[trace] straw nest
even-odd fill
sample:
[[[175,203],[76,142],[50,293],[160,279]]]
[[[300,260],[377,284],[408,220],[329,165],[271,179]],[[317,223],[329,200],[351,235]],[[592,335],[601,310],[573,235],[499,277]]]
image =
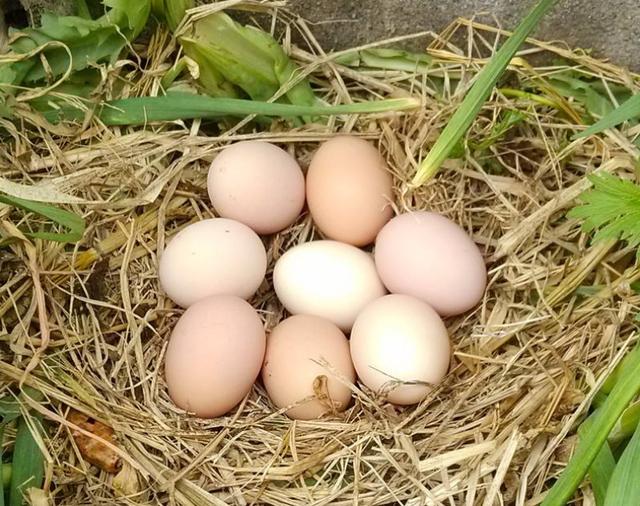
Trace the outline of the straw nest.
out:
[[[637,131],[571,141],[583,115],[582,104],[554,94],[547,78],[570,68],[607,86],[639,87],[639,76],[558,45],[532,41],[511,64],[506,80],[510,88],[533,86],[546,101],[494,92],[469,134],[468,141],[485,141],[506,111],[520,111],[525,119],[484,149],[467,148],[461,158],[449,160],[436,178],[417,190],[408,185],[420,161],[461,100],[462,93],[500,39],[500,30],[460,19],[440,35],[431,35],[432,70],[426,73],[340,66],[322,52],[307,25],[280,10],[275,28],[289,48],[289,35],[297,30],[308,47],[289,49],[329,104],[411,94],[422,98],[425,107],[416,113],[333,118],[326,124],[291,129],[278,122],[260,132],[246,125],[217,127],[197,121],[139,128],[106,128],[95,122],[76,129],[47,126],[25,112],[0,150],[4,175],[16,182],[46,182],[92,203],[69,206],[84,215],[89,225],[84,240],[74,248],[50,242],[15,241],[1,250],[0,318],[2,323],[0,377],[5,392],[22,382],[43,391],[46,401],[30,406],[46,418],[47,435],[38,439],[46,458],[46,483],[55,504],[303,505],[384,504],[537,504],[570,455],[576,441],[575,428],[584,415],[595,387],[634,341],[633,322],[640,300],[629,284],[640,277],[631,252],[612,242],[592,245],[565,213],[588,183],[584,175],[594,171],[629,171],[639,151],[629,140]],[[235,411],[215,420],[199,420],[176,409],[168,397],[163,378],[163,357],[169,333],[181,313],[159,289],[156,270],[165,243],[181,226],[213,215],[205,187],[207,168],[218,151],[233,141],[258,138],[281,144],[306,166],[318,143],[338,132],[351,132],[377,143],[395,177],[397,210],[426,209],[439,211],[463,226],[484,250],[489,270],[489,287],[481,304],[472,312],[447,321],[455,351],[449,376],[419,406],[402,409],[381,402],[373,393],[354,386],[355,403],[345,414],[318,421],[294,422],[273,408],[259,383]],[[127,95],[157,94],[161,77],[175,57],[175,46],[167,32],[156,32],[146,44],[134,47],[143,59],[124,61],[104,77],[106,93],[116,74],[125,78]],[[82,459],[71,433],[75,426],[66,418],[72,408],[114,427],[116,450],[124,468],[114,477]],[[289,246],[320,237],[306,214],[288,230],[268,239],[270,266]],[[285,316],[269,285],[270,274],[253,301],[269,329]],[[18,234],[9,221],[20,227],[37,226],[37,218],[3,207],[0,211],[3,238]],[[545,53],[564,63],[533,67],[531,57]],[[462,34],[467,42],[459,47],[449,41]],[[592,496],[587,485],[579,495]]]

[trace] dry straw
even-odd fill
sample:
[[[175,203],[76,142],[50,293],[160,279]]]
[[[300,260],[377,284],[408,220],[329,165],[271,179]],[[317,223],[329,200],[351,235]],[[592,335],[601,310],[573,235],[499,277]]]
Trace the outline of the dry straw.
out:
[[[5,390],[21,381],[42,391],[48,402],[31,406],[44,416],[49,436],[40,442],[46,458],[46,484],[54,504],[302,505],[405,504],[454,505],[537,504],[573,451],[576,426],[587,409],[591,392],[634,340],[633,323],[640,297],[629,285],[640,276],[631,254],[612,243],[591,246],[575,222],[564,217],[575,196],[588,185],[583,176],[595,170],[629,172],[639,150],[622,133],[571,141],[583,114],[582,105],[548,91],[550,76],[571,69],[579,76],[596,78],[606,88],[618,84],[637,90],[640,77],[560,45],[531,41],[510,66],[508,82],[527,83],[542,91],[537,98],[494,92],[467,137],[474,143],[487,138],[507,111],[518,111],[525,118],[483,151],[467,149],[463,158],[447,161],[439,176],[415,190],[409,185],[421,160],[461,100],[461,94],[498,42],[500,30],[459,19],[440,35],[433,35],[428,51],[434,62],[428,73],[340,65],[322,51],[308,26],[280,9],[276,30],[300,33],[308,46],[290,49],[328,104],[410,95],[421,98],[425,107],[415,113],[336,117],[326,124],[290,129],[278,122],[259,134],[243,128],[220,130],[198,121],[137,128],[105,128],[94,122],[81,131],[47,125],[25,111],[21,118],[28,131],[8,126],[14,139],[0,147],[3,175],[16,183],[46,182],[91,204],[71,204],[89,222],[85,240],[74,249],[56,243],[16,241],[1,250],[0,331],[3,352],[0,375]],[[417,407],[400,410],[380,402],[373,393],[354,387],[355,403],[345,414],[322,421],[293,422],[274,409],[259,384],[235,412],[216,420],[198,420],[177,410],[168,398],[162,372],[167,336],[180,313],[158,288],[157,260],[168,238],[183,225],[212,215],[205,188],[206,171],[215,153],[232,141],[256,138],[280,143],[306,166],[317,143],[339,132],[353,132],[377,143],[395,176],[397,210],[428,209],[439,211],[464,226],[486,253],[490,282],[485,298],[473,312],[447,321],[455,351],[450,376]],[[66,416],[71,407],[114,427],[123,470],[114,478],[81,459]],[[160,31],[136,49],[145,60],[121,62],[104,81],[107,88],[117,74],[125,79],[129,96],[159,93],[159,82],[175,55],[170,37]],[[306,215],[288,230],[268,240],[270,265],[287,247],[319,237]],[[253,300],[269,328],[283,317],[282,311],[267,281]],[[12,221],[21,228],[38,223],[2,206],[0,222]],[[538,54],[564,59],[564,63],[530,66]],[[4,224],[4,239],[17,230]],[[456,46],[454,37],[465,36],[468,42]],[[592,497],[587,486],[578,494]]]

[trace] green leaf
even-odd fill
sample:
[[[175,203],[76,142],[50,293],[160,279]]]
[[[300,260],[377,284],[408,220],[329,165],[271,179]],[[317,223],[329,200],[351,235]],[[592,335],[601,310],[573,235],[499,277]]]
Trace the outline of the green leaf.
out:
[[[176,29],[184,17],[186,10],[193,8],[194,4],[193,0],[152,0],[151,5],[152,13],[161,20],[164,20],[172,31]]]
[[[240,99],[216,98],[185,93],[171,93],[164,96],[152,97],[141,97],[108,101],[99,109],[98,114],[101,121],[108,125],[142,125],[153,122],[170,121],[199,118],[218,118],[228,116],[239,116],[256,115],[282,117],[311,116],[321,116],[349,114],[375,113],[416,109],[420,106],[420,100],[412,98],[402,98],[329,106],[301,106],[289,104],[271,103]],[[84,111],[68,107],[55,111],[45,112],[44,116],[50,121],[69,120],[80,120],[84,118]]]
[[[12,464],[12,474],[9,495],[9,506],[20,506],[26,504],[24,500],[24,494],[29,487],[41,488],[43,482],[44,472],[44,458],[27,422],[22,416],[18,422],[16,437],[13,453]],[[40,415],[29,415],[31,423],[36,431],[43,434],[42,424]]]
[[[59,77],[66,71],[71,63],[73,70],[79,70],[100,62],[114,62],[125,45],[139,34],[145,26],[150,10],[150,0],[131,2],[124,0],[105,0],[104,4],[112,8],[102,16],[95,20],[77,16],[59,16],[46,12],[42,14],[40,27],[21,30],[22,35],[11,44],[11,49],[18,53],[26,53],[53,41],[65,44],[66,48],[57,46],[43,50],[52,77]],[[33,83],[44,80],[49,72],[41,62],[39,55],[28,60],[15,63],[10,67],[14,77],[10,82],[14,84]],[[1,81],[6,83],[11,74],[6,74]],[[68,60],[70,52],[72,61]]]
[[[574,139],[581,138],[597,134],[603,131],[614,127],[628,120],[640,118],[640,94],[636,94],[630,98],[625,102],[602,118],[594,124],[583,131],[575,135]]]
[[[594,241],[609,239],[618,239],[626,241],[631,247],[637,247],[640,243],[640,186],[607,173],[588,175],[594,187],[578,197],[581,205],[571,210],[567,215],[574,218],[583,219],[583,229],[587,232],[595,232]]]
[[[636,506],[640,499],[640,426],[638,426],[619,460],[611,477],[607,491],[605,502],[605,506]]]
[[[603,506],[609,482],[613,473],[616,463],[612,452],[608,442],[605,442],[602,446],[596,457],[590,467],[588,471],[597,506]],[[578,429],[578,433],[581,439],[587,431],[593,425],[594,413],[582,423]]]
[[[617,422],[609,436],[609,442],[613,444],[618,444],[632,436],[636,430],[637,427],[640,422],[640,401],[637,401],[628,407]]]
[[[591,465],[598,455],[608,436],[618,419],[634,397],[640,392],[640,342],[630,353],[628,374],[619,379],[602,405],[594,414],[592,423],[584,432],[584,436],[579,442],[574,454],[559,478],[547,494],[541,506],[564,506],[580,485]]]
[[[420,186],[436,174],[442,164],[447,158],[451,150],[466,133],[494,88],[498,80],[519,48],[544,15],[554,4],[556,0],[540,0],[536,5],[520,23],[513,33],[502,46],[491,58],[489,62],[478,75],[475,82],[426,157],[420,165],[412,183],[414,187]]]
[[[512,128],[522,122],[526,119],[526,115],[520,111],[514,110],[507,110],[502,116],[502,117],[492,128],[488,136],[479,143],[470,143],[471,148],[478,151],[483,151],[497,142]]]
[[[29,237],[59,242],[76,242],[82,239],[86,226],[84,220],[76,214],[44,203],[27,200],[16,197],[0,194],[0,202],[31,212],[41,215],[67,229],[69,232],[33,232],[25,231],[24,233]]]

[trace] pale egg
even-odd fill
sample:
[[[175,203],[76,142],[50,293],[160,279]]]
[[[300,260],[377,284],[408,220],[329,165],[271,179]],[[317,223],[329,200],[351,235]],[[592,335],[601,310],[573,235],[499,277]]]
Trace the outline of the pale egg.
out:
[[[305,179],[300,167],[294,158],[276,145],[266,142],[251,140],[235,143],[221,151],[212,162],[208,175],[208,191],[212,204],[219,215],[242,222],[260,234],[271,234],[286,228],[296,220],[302,210],[305,199]]]
[[[327,238],[359,246],[367,245],[373,242],[379,230],[392,216],[392,178],[383,158],[373,144],[356,137],[343,135],[333,138],[321,145],[313,157],[307,173],[307,203],[314,222]]]
[[[220,295],[202,299],[188,308],[178,321],[171,335],[165,356],[165,376],[170,396],[177,406],[198,416],[208,418],[223,415],[236,406],[250,391],[260,371],[264,358],[266,340],[262,322],[255,310],[244,300],[235,296]]]
[[[351,398],[351,391],[347,383],[355,383],[355,373],[350,356],[348,340],[337,326],[322,318],[308,315],[295,315],[283,321],[273,329],[268,337],[262,378],[269,397],[279,409],[299,403],[285,412],[292,418],[301,419],[315,419],[327,413],[339,412],[347,408]]]
[[[441,381],[448,370],[451,352],[447,329],[439,316],[429,305],[412,296],[391,294],[378,299],[367,305],[358,316],[351,331],[350,344],[351,355],[358,377],[366,386],[395,404],[406,405],[420,402],[430,391],[431,386]]]
[[[353,246],[335,241],[324,240],[304,243],[290,249],[282,255],[275,265],[273,275],[273,283],[276,294],[283,305],[291,314],[308,314],[322,317],[332,322],[346,332],[350,329],[356,317],[365,305],[386,293],[385,289],[378,275],[371,255]]]
[[[186,307],[208,296],[221,294],[232,295],[247,299],[254,294],[264,279],[267,265],[267,257],[263,243],[253,230],[241,223],[230,219],[216,218],[201,221],[190,225],[180,231],[170,240],[160,260],[159,271],[160,284],[169,297],[180,306]]]
[[[375,261],[378,272],[389,292],[411,295],[423,300],[435,309],[441,316],[450,316],[460,314],[474,307],[482,298],[487,284],[487,270],[481,253],[476,244],[460,226],[443,216],[432,212],[409,212],[395,217],[384,226],[377,237],[375,247]]]

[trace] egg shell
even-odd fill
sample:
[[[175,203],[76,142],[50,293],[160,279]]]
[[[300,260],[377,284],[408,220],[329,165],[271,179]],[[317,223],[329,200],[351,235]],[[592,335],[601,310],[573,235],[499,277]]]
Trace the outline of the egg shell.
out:
[[[235,296],[220,295],[202,299],[188,308],[176,324],[171,335],[165,356],[165,376],[170,397],[178,407],[204,418],[211,418],[225,414],[235,406],[248,394],[260,371],[264,358],[266,339],[261,319],[253,308],[244,300]]]
[[[380,276],[389,292],[412,295],[428,303],[442,316],[450,316],[460,314],[472,308],[482,299],[487,284],[487,270],[481,253],[476,244],[462,228],[444,216],[431,212],[413,212],[397,216],[384,226],[378,235],[375,246],[375,262]]]
[[[308,314],[322,317],[332,322],[346,332],[350,329],[357,315],[366,304],[387,293],[379,278],[371,255],[353,246],[335,241],[323,240],[304,243],[287,250],[275,264],[273,275],[274,289],[279,299],[288,311],[293,314]]]
[[[160,284],[169,297],[180,306],[186,307],[208,296],[222,294],[239,296],[246,299],[254,294],[262,282],[266,273],[267,261],[266,251],[259,237],[247,226],[236,221],[222,218],[215,218],[197,222],[186,227],[176,234],[168,244],[160,260],[159,271]]]
[[[242,141],[225,148],[212,162],[208,175],[208,192],[212,203],[217,213],[221,216],[242,222],[260,234],[269,234],[277,232],[291,225],[298,217],[304,205],[305,197],[305,185],[304,176],[296,160],[281,148],[271,143],[259,141]]]
[[[431,386],[422,384],[393,384],[397,381],[408,382],[416,381],[435,384],[441,381],[448,370],[451,350],[447,330],[439,315],[428,305],[422,301],[411,296],[392,294],[378,299],[367,305],[359,315],[352,329],[350,341],[351,356],[358,376],[365,385],[376,392],[384,393],[390,402],[401,405],[407,405],[420,402],[429,392]]]
[[[319,394],[328,394],[329,398],[322,401],[316,397],[287,410],[287,415],[296,419],[315,419],[334,409],[339,412],[347,408],[351,398],[351,389],[340,380],[339,375],[351,383],[355,383],[355,371],[351,361],[348,340],[339,328],[329,321],[319,317],[308,315],[296,315],[286,319],[274,328],[268,337],[264,366],[262,372],[263,383],[273,403],[279,408],[284,408],[295,403],[315,396],[314,381],[321,376],[326,376],[326,389]],[[328,368],[321,365],[326,361]]]
[[[338,136],[322,144],[313,157],[307,173],[307,203],[314,222],[326,237],[358,246],[366,245],[372,243],[381,227],[393,216],[390,204],[392,197],[392,178],[381,155],[372,144],[362,139],[350,136]]]

